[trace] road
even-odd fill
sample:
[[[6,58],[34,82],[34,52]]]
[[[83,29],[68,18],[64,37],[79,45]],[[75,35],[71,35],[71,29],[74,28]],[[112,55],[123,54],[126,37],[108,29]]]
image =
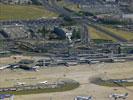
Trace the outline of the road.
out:
[[[84,16],[82,17],[80,17],[76,15],[72,12],[70,12],[66,10],[62,7],[58,6],[57,1],[58,0],[50,0],[51,4],[51,6],[55,8],[57,11],[58,12],[63,15],[68,16],[72,18],[74,18],[72,19],[79,23],[81,23],[79,24],[83,23],[81,24],[85,26],[82,26],[84,30],[81,32],[83,32],[82,35],[84,36],[81,36],[83,41],[84,41],[88,40],[85,38],[88,37],[89,41],[91,39],[90,34],[89,36],[88,29],[87,31],[85,27],[89,26],[87,27],[91,26],[102,32],[104,34],[106,34],[114,38],[120,42],[127,42],[127,40],[121,37],[116,35],[113,33],[99,27],[92,19],[84,18]]]
[[[49,0],[51,4],[51,6],[55,8],[58,12],[59,13],[62,15],[71,17],[75,15],[73,13],[66,10],[62,7],[60,6],[58,6],[57,1],[58,0]]]
[[[54,7],[58,12],[59,13],[62,15],[67,16],[71,18],[73,18],[73,20],[74,20],[80,24],[81,24],[81,26],[83,30],[82,29],[82,33],[81,38],[82,36],[81,40],[82,38],[82,43],[87,44],[88,44],[90,40],[90,36],[88,32],[88,27],[87,23],[85,23],[82,21],[82,17],[80,17],[74,14],[74,12],[70,12],[63,8],[64,7],[58,6],[57,1],[58,0],[50,0],[50,2],[53,8]],[[81,20],[79,20],[80,18]],[[88,23],[88,20],[87,21]]]

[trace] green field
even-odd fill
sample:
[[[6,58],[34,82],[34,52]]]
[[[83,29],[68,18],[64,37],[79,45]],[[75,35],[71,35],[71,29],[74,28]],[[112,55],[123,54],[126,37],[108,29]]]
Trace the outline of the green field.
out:
[[[20,6],[22,5],[8,5],[0,4],[0,20],[11,20],[16,19],[14,20],[19,19],[35,19],[45,17],[49,18],[50,17],[54,17],[58,16],[56,13],[50,12],[43,7],[42,6],[28,5],[29,6],[25,5]]]
[[[115,41],[113,42],[118,41],[116,39],[112,37],[101,32],[93,27],[89,26],[88,30],[91,38],[93,39],[97,39],[110,40]]]
[[[107,30],[115,34],[116,35],[121,37],[129,41],[132,41],[133,39],[133,32],[124,31],[119,29],[114,28],[111,26],[101,26],[102,28]]]
[[[59,1],[58,4],[58,5],[69,9],[76,12],[81,11],[81,10],[78,6],[77,4],[67,2],[63,1]]]
[[[38,89],[32,89],[26,90],[14,91],[4,92],[0,92],[0,94],[8,94],[21,95],[35,94],[42,93],[48,93],[57,92],[61,92],[73,90],[79,87],[81,85],[77,82],[73,83],[67,83],[63,86],[55,88],[48,88],[40,89],[42,88]]]

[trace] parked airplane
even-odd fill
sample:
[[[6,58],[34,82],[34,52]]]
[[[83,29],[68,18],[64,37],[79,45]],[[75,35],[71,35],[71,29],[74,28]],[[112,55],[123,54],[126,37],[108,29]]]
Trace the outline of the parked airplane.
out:
[[[38,83],[42,84],[47,84],[48,82],[49,81],[45,81],[41,82]]]
[[[93,97],[89,96],[85,97],[86,96],[78,96],[73,99],[75,100],[93,100]]]
[[[113,94],[109,95],[110,98],[114,98],[114,100],[121,99],[125,100],[128,96],[128,93],[124,93],[126,94]]]
[[[90,61],[90,64],[95,64],[100,63],[100,61]]]
[[[128,81],[126,80],[115,80],[112,82],[117,83],[123,83]]]
[[[0,67],[0,70],[3,70],[10,67],[10,65],[6,65],[2,67]]]
[[[26,85],[26,83],[24,82],[17,82],[17,85],[22,86],[22,85]]]
[[[32,70],[35,71],[39,71],[40,66],[39,68],[39,66],[36,66],[32,67]]]

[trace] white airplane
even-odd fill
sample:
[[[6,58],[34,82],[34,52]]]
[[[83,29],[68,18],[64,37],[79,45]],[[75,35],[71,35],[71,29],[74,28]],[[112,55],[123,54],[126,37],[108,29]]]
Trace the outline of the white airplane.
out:
[[[114,98],[114,100],[121,99],[125,100],[128,96],[128,93],[124,93],[126,94],[113,94],[109,95],[110,98]]]
[[[19,68],[19,65],[14,65],[13,68],[16,69],[14,68]]]
[[[39,66],[35,66],[31,68],[35,71],[39,71],[40,66],[39,68]]]
[[[74,100],[93,100],[93,97],[89,96],[86,97],[82,96],[77,96],[77,98],[76,96]]]
[[[129,82],[126,80],[115,80],[112,82],[116,83],[120,83]]]
[[[57,19],[57,17],[52,17],[52,19]]]
[[[90,61],[90,64],[95,64],[100,63],[100,61]]]
[[[41,82],[38,83],[42,84],[47,84],[48,82],[49,81],[45,81]]]
[[[17,82],[17,85],[21,86],[22,85],[26,85],[26,83],[24,82]]]
[[[0,67],[0,71],[1,70],[5,69],[11,66],[9,65],[5,65],[7,66]]]

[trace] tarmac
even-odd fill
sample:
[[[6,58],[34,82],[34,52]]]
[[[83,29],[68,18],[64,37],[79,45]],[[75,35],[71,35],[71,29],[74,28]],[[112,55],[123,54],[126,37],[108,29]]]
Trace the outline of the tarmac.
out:
[[[20,71],[22,70],[17,71],[5,70],[0,73],[0,86],[8,86],[15,83],[15,81],[8,81],[11,80],[18,80],[26,82],[31,82],[46,81],[44,80],[50,81],[57,80],[65,78],[72,79],[77,81],[81,84],[79,88],[69,91],[63,92],[49,93],[35,94],[27,95],[23,95],[15,96],[15,100],[58,100],[72,100],[77,96],[93,96],[94,98],[94,100],[110,100],[109,95],[112,93],[116,93],[120,94],[121,93],[123,94],[127,92],[128,94],[129,92],[129,98],[128,96],[127,100],[132,100],[133,96],[133,86],[129,87],[109,87],[101,86],[90,83],[90,79],[94,77],[100,77],[104,79],[117,79],[128,78],[132,78],[133,76],[132,71],[133,73],[133,66],[132,68],[133,62],[125,62],[123,63],[105,63],[89,65],[81,65],[66,67],[50,67],[41,69],[37,72],[30,72]],[[30,80],[27,79],[29,78]]]

